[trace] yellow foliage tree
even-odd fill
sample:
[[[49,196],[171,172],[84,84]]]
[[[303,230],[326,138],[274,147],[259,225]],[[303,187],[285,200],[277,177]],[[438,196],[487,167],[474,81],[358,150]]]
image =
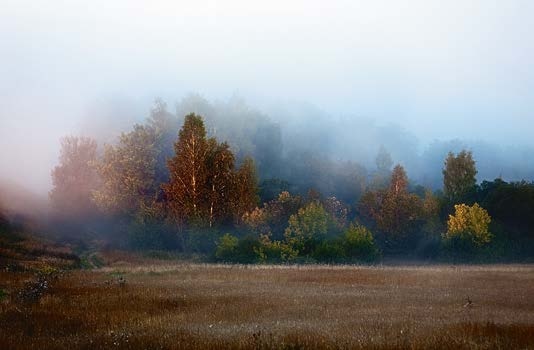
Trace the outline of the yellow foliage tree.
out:
[[[472,207],[465,204],[461,204],[455,205],[455,215],[449,215],[449,219],[447,223],[448,229],[446,235],[446,239],[461,238],[459,239],[470,241],[477,246],[481,246],[490,242],[493,235],[490,233],[488,228],[491,221],[491,218],[485,209],[475,203]]]

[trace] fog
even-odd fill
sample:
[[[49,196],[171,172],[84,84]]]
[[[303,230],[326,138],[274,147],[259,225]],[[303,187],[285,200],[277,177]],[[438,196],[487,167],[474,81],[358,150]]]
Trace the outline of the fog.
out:
[[[403,162],[419,181],[434,185],[442,167],[442,152],[433,159],[432,150],[465,147],[472,149],[482,177],[506,176],[511,179],[534,178],[528,152],[534,145],[534,72],[531,68],[534,51],[534,42],[531,38],[534,3],[530,1],[440,1],[416,0],[405,2],[379,1],[271,1],[262,3],[246,1],[37,1],[3,0],[0,11],[0,179],[14,182],[44,196],[51,189],[50,170],[57,163],[60,137],[67,134],[87,134],[99,137],[101,142],[111,142],[118,133],[146,117],[155,98],[162,97],[174,113],[174,106],[192,91],[211,101],[228,101],[237,96],[281,127],[284,146],[323,147],[336,159],[352,159],[367,164],[371,163],[380,144],[386,144],[395,161]],[[431,175],[413,158],[414,153],[436,166]],[[498,159],[499,169],[489,167]]]

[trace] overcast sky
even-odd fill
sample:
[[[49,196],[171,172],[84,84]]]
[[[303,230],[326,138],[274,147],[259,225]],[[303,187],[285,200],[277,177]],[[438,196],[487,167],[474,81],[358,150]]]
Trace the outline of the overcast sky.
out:
[[[60,136],[78,132],[83,122],[99,111],[97,105],[118,100],[147,112],[154,97],[161,96],[171,104],[188,92],[197,92],[209,99],[226,99],[236,93],[260,108],[288,100],[311,103],[334,116],[357,116],[374,119],[379,123],[396,122],[415,134],[424,142],[436,139],[464,138],[489,140],[501,144],[533,144],[534,118],[534,1],[407,0],[403,1],[277,1],[154,1],[52,1],[3,0],[0,9],[0,178],[10,178],[24,183],[31,189],[47,189],[51,167],[57,160]]]

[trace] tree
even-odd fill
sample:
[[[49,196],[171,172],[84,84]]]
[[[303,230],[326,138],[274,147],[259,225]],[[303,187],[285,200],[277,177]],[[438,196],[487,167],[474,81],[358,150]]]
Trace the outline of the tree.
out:
[[[390,154],[382,144],[379,149],[378,153],[375,160],[377,171],[383,173],[388,173],[393,165],[393,162]]]
[[[407,239],[409,235],[414,233],[415,229],[415,225],[419,217],[420,205],[420,201],[417,196],[408,192],[408,180],[403,167],[397,164],[392,173],[390,186],[385,195],[380,212],[377,218],[378,228],[387,233],[388,233],[391,243],[398,243]]]
[[[363,196],[359,206],[360,210],[364,217],[374,220],[378,229],[385,234],[386,240],[385,244],[391,248],[405,245],[416,234],[421,214],[421,199],[414,194],[408,192],[408,179],[403,167],[397,164],[392,173],[389,187],[385,190],[379,190],[375,192],[368,192]]]
[[[158,151],[155,173],[155,181],[159,184],[168,182],[169,178],[169,171],[167,165],[168,159],[172,158],[174,154],[174,141],[179,129],[178,121],[176,117],[167,110],[167,105],[162,99],[156,99],[150,113],[147,124],[154,132],[156,136],[155,146]]]
[[[98,177],[93,166],[97,156],[97,144],[95,140],[85,137],[68,136],[61,139],[60,164],[53,169],[51,175],[52,176],[53,188],[49,194],[53,206],[62,216],[77,220],[94,213],[95,206],[91,199],[91,192],[96,189],[98,182]]]
[[[194,114],[190,114],[185,117],[184,125],[179,132],[179,136],[174,146],[176,155],[168,161],[168,165],[170,174],[170,179],[168,183],[163,185],[163,187],[171,214],[176,222],[183,223],[186,221],[197,220],[208,217],[206,208],[209,207],[208,196],[208,178],[207,159],[210,146],[206,137],[206,132],[204,123],[201,117]]]
[[[253,162],[246,159],[240,170],[236,172],[235,167],[235,156],[226,142],[220,143],[214,138],[207,138],[202,117],[193,114],[185,116],[185,121],[175,145],[176,154],[168,163],[170,174],[170,181],[163,187],[171,214],[176,222],[187,225],[213,226],[230,222],[232,218],[241,217],[246,211],[255,209],[257,199],[257,188]]]
[[[299,196],[295,196],[285,190],[278,195],[278,198],[269,202],[264,205],[264,209],[266,210],[267,220],[269,227],[273,237],[272,238],[276,240],[280,240],[284,238],[284,234],[289,220],[292,215],[296,214],[303,204],[303,199]]]
[[[102,180],[101,185],[93,194],[93,199],[100,209],[110,214],[118,214],[132,217],[139,214],[141,209],[152,205],[158,190],[158,186],[155,180],[155,176],[158,151],[155,145],[157,136],[152,128],[136,124],[131,132],[122,134],[117,145],[106,145],[103,157],[97,164],[97,171]]]
[[[209,215],[209,226],[212,227],[215,222],[224,221],[232,216],[232,196],[234,192],[234,156],[227,143],[218,144],[214,139],[210,139],[206,170],[208,171],[207,183],[208,187]]]
[[[373,176],[372,180],[371,187],[377,190],[387,187],[388,180],[391,173],[391,169],[393,162],[390,154],[383,145],[379,150],[375,160],[376,166],[376,171]]]
[[[238,243],[239,242],[238,238],[229,233],[227,233],[218,239],[215,255],[216,259],[224,261],[231,261],[236,258]]]
[[[373,236],[370,230],[368,230],[365,226],[357,224],[355,225],[351,224],[344,234],[342,242],[345,251],[345,255],[348,257],[364,261],[372,261],[379,257],[379,250],[375,244]]]
[[[485,245],[491,241],[492,235],[488,229],[491,219],[486,210],[475,203],[472,207],[465,204],[459,204],[454,206],[455,210],[455,215],[450,215],[447,224],[448,229],[446,235],[446,239],[450,240],[455,239],[478,246]]]
[[[238,170],[235,178],[234,203],[234,214],[235,222],[239,224],[244,214],[254,210],[258,204],[259,199],[258,192],[258,179],[253,159],[247,156]]]
[[[308,255],[312,253],[316,245],[326,236],[327,228],[328,215],[321,204],[317,202],[311,202],[306,207],[299,209],[298,213],[293,215],[289,219],[289,225],[285,231],[285,238],[288,244],[301,255]]]
[[[463,200],[475,190],[476,182],[476,176],[477,172],[471,152],[464,150],[455,155],[450,151],[445,161],[445,166],[443,170],[444,193],[451,203],[456,203]]]

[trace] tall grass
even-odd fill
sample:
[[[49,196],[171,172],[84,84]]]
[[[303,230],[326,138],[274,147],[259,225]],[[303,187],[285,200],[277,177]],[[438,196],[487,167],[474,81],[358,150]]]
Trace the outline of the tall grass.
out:
[[[76,348],[175,349],[267,349],[271,348],[302,349],[372,348],[377,349],[494,349],[534,348],[534,266],[523,265],[402,267],[328,266],[267,266],[219,265],[155,262],[150,265],[128,262],[124,256],[119,264],[92,271],[72,271],[57,279],[50,279],[48,288],[37,302],[22,303],[15,295],[36,278],[28,273],[0,272],[0,286],[10,297],[0,302],[0,349],[72,349]],[[473,301],[472,306],[464,307],[467,296]]]

